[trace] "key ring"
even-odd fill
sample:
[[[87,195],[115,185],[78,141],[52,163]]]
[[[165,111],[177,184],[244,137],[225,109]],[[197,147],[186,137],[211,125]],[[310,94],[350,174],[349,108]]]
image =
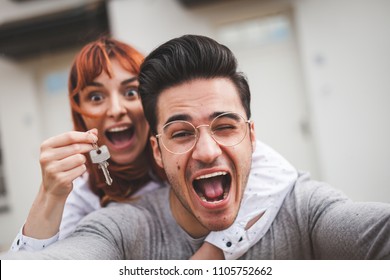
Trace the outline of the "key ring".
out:
[[[92,144],[93,148],[97,151],[99,151],[99,147],[96,142],[93,142]]]
[[[94,141],[92,144],[93,148],[97,151],[100,151],[99,146],[98,147],[97,142]],[[91,132],[89,131],[86,132],[91,135]]]

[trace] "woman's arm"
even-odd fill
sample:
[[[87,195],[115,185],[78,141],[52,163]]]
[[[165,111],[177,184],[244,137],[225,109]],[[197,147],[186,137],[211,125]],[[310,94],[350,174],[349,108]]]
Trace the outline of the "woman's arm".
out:
[[[225,259],[223,251],[217,247],[205,241],[202,245],[195,253],[190,259],[191,260],[223,260]]]
[[[72,131],[50,138],[41,144],[41,149],[40,160],[42,175],[42,182],[38,194],[34,201],[22,230],[21,235],[32,239],[45,240],[53,238],[59,231],[60,226],[66,201],[73,187],[72,182],[86,171],[85,163],[86,159],[84,154],[93,148],[91,144],[97,141],[97,130],[93,130],[87,133]],[[12,249],[17,251],[22,245],[20,239],[19,234]]]

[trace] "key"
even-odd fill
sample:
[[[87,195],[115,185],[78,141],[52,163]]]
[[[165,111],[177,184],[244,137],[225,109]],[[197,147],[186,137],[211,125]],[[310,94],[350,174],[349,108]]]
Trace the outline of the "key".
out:
[[[94,150],[92,150],[89,152],[92,163],[100,165],[99,166],[99,167],[103,172],[107,185],[111,185],[113,181],[109,173],[108,168],[109,163],[106,161],[110,158],[110,154],[108,148],[104,145],[100,147],[99,148],[95,142],[93,145],[94,146]]]

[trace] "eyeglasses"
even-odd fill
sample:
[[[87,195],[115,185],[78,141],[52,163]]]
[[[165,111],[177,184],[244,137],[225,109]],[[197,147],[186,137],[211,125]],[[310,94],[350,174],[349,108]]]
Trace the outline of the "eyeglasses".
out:
[[[162,133],[156,135],[156,138],[160,140],[162,144],[168,152],[175,154],[183,154],[188,152],[194,148],[199,137],[199,127],[208,127],[211,137],[220,145],[229,147],[237,145],[242,142],[246,135],[247,134],[248,126],[251,122],[250,120],[245,120],[239,113],[228,112],[220,115],[213,119],[209,125],[205,124],[196,127],[190,122],[181,120],[169,122],[163,126]]]

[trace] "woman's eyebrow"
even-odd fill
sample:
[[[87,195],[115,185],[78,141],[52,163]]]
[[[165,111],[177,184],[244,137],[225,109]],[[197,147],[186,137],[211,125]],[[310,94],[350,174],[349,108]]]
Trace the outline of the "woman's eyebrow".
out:
[[[96,82],[91,82],[86,85],[87,86],[91,86],[102,87],[103,85],[103,84]]]
[[[132,77],[134,78],[127,79],[121,82],[121,85],[126,85],[126,84],[134,82],[138,80],[138,77]]]

